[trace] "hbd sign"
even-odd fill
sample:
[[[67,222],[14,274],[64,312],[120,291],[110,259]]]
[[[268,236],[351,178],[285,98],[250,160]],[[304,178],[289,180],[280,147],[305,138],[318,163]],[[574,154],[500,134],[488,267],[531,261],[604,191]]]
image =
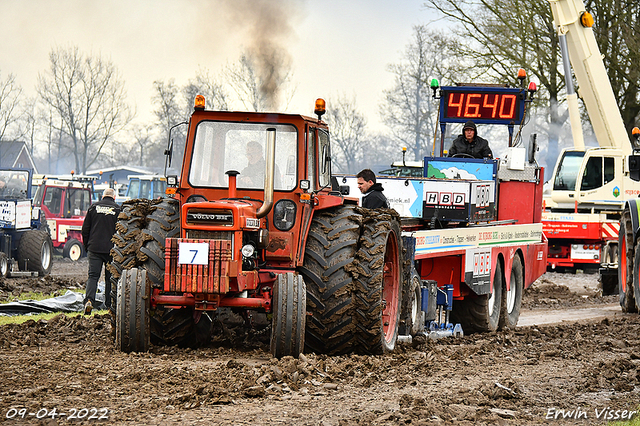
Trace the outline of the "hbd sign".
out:
[[[465,193],[439,192],[426,192],[425,204],[430,205],[453,206],[464,206],[465,202]]]

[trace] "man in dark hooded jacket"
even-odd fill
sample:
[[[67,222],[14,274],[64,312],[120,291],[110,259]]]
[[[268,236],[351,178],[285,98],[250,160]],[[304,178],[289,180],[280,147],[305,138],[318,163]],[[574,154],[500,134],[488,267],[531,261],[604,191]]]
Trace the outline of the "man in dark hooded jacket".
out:
[[[477,129],[475,124],[472,120],[465,123],[463,130],[463,134],[459,135],[453,142],[448,152],[448,156],[451,157],[457,154],[466,154],[474,158],[482,159],[483,158],[493,158],[492,152],[486,139],[482,138],[477,135]]]
[[[389,208],[389,203],[382,191],[384,190],[381,184],[376,182],[375,174],[369,169],[364,169],[356,175],[358,187],[363,195],[362,202],[362,207],[370,209]]]
[[[113,246],[111,239],[115,232],[116,225],[121,208],[115,201],[116,193],[113,188],[106,188],[103,193],[102,199],[89,207],[82,226],[82,234],[83,242],[88,254],[88,279],[86,283],[86,292],[84,302],[84,314],[89,316],[96,302],[97,284],[102,272],[103,264],[105,268],[105,306],[110,307],[111,275],[107,266],[112,260],[110,251]]]

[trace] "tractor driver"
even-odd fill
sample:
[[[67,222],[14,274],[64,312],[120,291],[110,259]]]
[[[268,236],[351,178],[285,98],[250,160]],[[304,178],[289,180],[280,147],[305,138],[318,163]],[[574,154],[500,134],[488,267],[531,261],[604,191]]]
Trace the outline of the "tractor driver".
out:
[[[247,165],[241,172],[238,178],[239,182],[243,187],[256,188],[262,188],[264,185],[264,180],[266,167],[266,161],[263,155],[263,148],[261,144],[255,141],[249,141],[246,146]],[[280,173],[277,164],[275,167],[274,188],[278,189],[281,185],[280,180]]]
[[[448,156],[451,157],[461,154],[463,154],[458,156],[467,156],[480,159],[485,158],[493,159],[493,155],[487,140],[477,135],[477,129],[475,123],[472,121],[467,121],[463,128],[463,134],[459,135],[452,143],[451,147],[448,152]]]

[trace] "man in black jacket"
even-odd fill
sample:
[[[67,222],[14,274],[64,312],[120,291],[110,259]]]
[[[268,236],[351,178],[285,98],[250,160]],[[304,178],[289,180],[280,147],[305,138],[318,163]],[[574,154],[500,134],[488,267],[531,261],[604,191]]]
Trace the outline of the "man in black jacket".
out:
[[[472,121],[467,121],[463,128],[463,134],[459,135],[453,142],[448,152],[448,156],[451,157],[457,154],[466,154],[471,157],[480,159],[485,158],[493,158],[492,152],[486,139],[482,138],[477,135],[477,129],[475,123]]]
[[[82,230],[83,243],[88,254],[89,265],[88,270],[88,279],[86,285],[86,295],[84,301],[84,315],[90,314],[96,302],[95,298],[97,289],[97,284],[101,274],[103,265],[105,266],[105,305],[110,308],[111,274],[106,267],[111,261],[110,251],[113,245],[111,241],[121,208],[115,201],[116,194],[114,189],[108,188],[103,191],[102,199],[90,207],[83,223]]]
[[[370,209],[389,208],[388,200],[382,192],[384,190],[381,184],[376,182],[375,174],[369,169],[364,169],[356,175],[357,179],[357,184],[359,189],[363,195],[362,202],[362,207]]]

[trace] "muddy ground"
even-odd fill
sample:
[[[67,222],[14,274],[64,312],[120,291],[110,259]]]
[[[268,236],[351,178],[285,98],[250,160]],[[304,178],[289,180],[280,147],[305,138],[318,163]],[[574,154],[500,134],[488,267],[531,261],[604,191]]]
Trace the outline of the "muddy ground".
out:
[[[559,422],[553,417],[571,416],[570,424],[599,424],[638,408],[640,400],[640,315],[611,310],[598,318],[563,322],[563,312],[612,306],[617,298],[598,294],[596,276],[547,273],[525,294],[522,316],[534,325],[499,332],[432,341],[417,340],[385,356],[327,356],[306,354],[298,359],[271,360],[264,334],[235,340],[221,339],[216,344],[197,350],[153,346],[148,354],[123,354],[113,349],[108,316],[70,318],[59,316],[47,321],[0,326],[0,418],[8,424],[38,423],[37,415],[49,414],[44,424],[71,423],[67,418],[75,414],[85,417],[79,424],[100,422],[122,424],[218,424],[371,425],[396,424],[529,425]],[[7,300],[23,286],[38,288],[54,285],[80,287],[86,278],[86,260],[76,265],[56,259],[53,276],[44,280],[6,280],[0,284],[0,298]],[[537,325],[551,318],[557,324]]]

